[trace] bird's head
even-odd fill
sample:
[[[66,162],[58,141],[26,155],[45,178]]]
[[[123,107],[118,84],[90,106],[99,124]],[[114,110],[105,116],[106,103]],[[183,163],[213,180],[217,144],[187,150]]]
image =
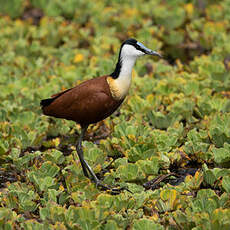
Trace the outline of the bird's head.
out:
[[[121,46],[120,54],[122,58],[130,57],[135,58],[137,58],[144,55],[150,55],[157,56],[161,58],[163,57],[158,53],[157,52],[150,49],[144,46],[143,44],[132,38],[130,38],[123,42],[123,44]]]

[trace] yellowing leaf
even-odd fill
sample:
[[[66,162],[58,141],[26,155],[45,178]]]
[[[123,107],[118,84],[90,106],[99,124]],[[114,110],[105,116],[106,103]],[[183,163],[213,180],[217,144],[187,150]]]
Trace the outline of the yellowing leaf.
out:
[[[146,100],[150,103],[152,103],[154,99],[154,95],[153,94],[149,94],[148,96],[147,94]]]
[[[56,75],[51,75],[47,78],[52,79],[53,79],[57,77]]]
[[[100,172],[102,168],[100,164],[98,164],[95,168],[94,166],[94,171],[95,173],[99,173]]]
[[[174,207],[174,203],[176,199],[177,193],[177,191],[175,190],[171,190],[169,198],[170,207],[173,208]]]
[[[78,63],[83,61],[84,57],[82,54],[76,54],[74,58],[74,63]]]
[[[134,68],[132,71],[132,76],[133,78],[139,75],[137,73]]]
[[[63,185],[60,185],[59,188],[60,191],[64,191],[64,189]]]
[[[18,26],[22,26],[23,24],[22,20],[18,19],[16,20],[15,21],[15,25]]]
[[[194,8],[193,4],[191,3],[185,5],[185,9],[188,15],[191,16],[193,14]]]
[[[112,11],[113,9],[113,7],[105,7],[104,9],[104,13],[105,11],[106,13]]]
[[[92,68],[96,66],[97,62],[97,57],[93,56],[90,58],[90,68]]]
[[[134,141],[136,140],[136,139],[135,135],[131,134],[128,134],[128,138]]]
[[[133,8],[129,8],[125,10],[125,15],[129,17],[136,15],[138,13],[137,9]]]
[[[179,70],[182,71],[183,69],[183,65],[179,59],[177,59],[176,62],[177,65]]]

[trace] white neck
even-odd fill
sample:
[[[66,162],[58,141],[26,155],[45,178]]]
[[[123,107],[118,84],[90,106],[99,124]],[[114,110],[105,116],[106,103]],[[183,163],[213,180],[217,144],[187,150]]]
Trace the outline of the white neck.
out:
[[[115,79],[115,83],[120,92],[120,97],[123,98],[128,94],[128,90],[129,90],[131,84],[132,74],[132,70],[137,58],[138,57],[130,56],[129,57],[125,57],[125,58],[121,60],[121,67],[120,72],[118,76],[119,77]]]
[[[118,78],[116,80],[120,82],[131,82],[132,72],[133,67],[136,61],[136,57],[131,56],[129,57],[124,58],[126,59],[122,59],[122,62],[120,72]]]
[[[136,50],[136,48],[130,45],[124,45],[121,50],[121,52],[119,56],[120,59],[116,68],[118,76],[117,76],[111,80],[110,81],[109,83],[112,94],[115,99],[119,100],[124,98],[128,93],[129,87],[130,89],[132,74],[132,69],[138,57],[144,55],[144,53],[140,51]]]

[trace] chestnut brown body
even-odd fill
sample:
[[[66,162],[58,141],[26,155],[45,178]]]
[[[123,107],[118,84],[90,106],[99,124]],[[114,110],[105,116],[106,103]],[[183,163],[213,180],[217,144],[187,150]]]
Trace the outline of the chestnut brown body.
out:
[[[109,116],[120,106],[124,99],[116,100],[112,97],[111,93],[110,88],[107,81],[108,76],[102,76],[84,82],[80,84],[75,87],[54,95],[49,99],[43,100],[41,103],[43,112],[45,115],[52,116],[58,118],[63,118],[68,120],[72,120],[80,124],[80,125],[85,126],[102,120]]]
[[[46,115],[75,121],[81,125],[81,131],[76,144],[77,153],[85,176],[91,178],[92,181],[95,182],[97,187],[99,186],[106,190],[110,189],[110,187],[101,183],[89,165],[84,159],[82,145],[82,141],[89,124],[92,124],[102,120],[111,115],[121,104],[128,93],[131,82],[132,70],[137,58],[146,54],[161,57],[161,55],[156,52],[149,49],[139,42],[134,39],[127,39],[121,46],[115,70],[110,75],[99,77],[86,81],[75,87],[54,95],[50,98],[41,101],[42,111]],[[115,193],[122,191],[122,189],[111,188],[112,192]]]

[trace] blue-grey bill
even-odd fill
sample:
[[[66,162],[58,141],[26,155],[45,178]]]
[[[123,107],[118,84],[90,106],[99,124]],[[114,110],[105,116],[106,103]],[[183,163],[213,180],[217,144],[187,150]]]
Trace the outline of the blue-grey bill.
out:
[[[157,56],[161,58],[162,58],[162,55],[155,51],[153,51],[150,49],[144,46],[142,43],[138,42],[137,41],[137,45],[138,45],[144,50],[146,54]]]
[[[162,55],[155,51],[150,50],[150,52],[148,54],[160,57],[161,58],[163,58]]]

